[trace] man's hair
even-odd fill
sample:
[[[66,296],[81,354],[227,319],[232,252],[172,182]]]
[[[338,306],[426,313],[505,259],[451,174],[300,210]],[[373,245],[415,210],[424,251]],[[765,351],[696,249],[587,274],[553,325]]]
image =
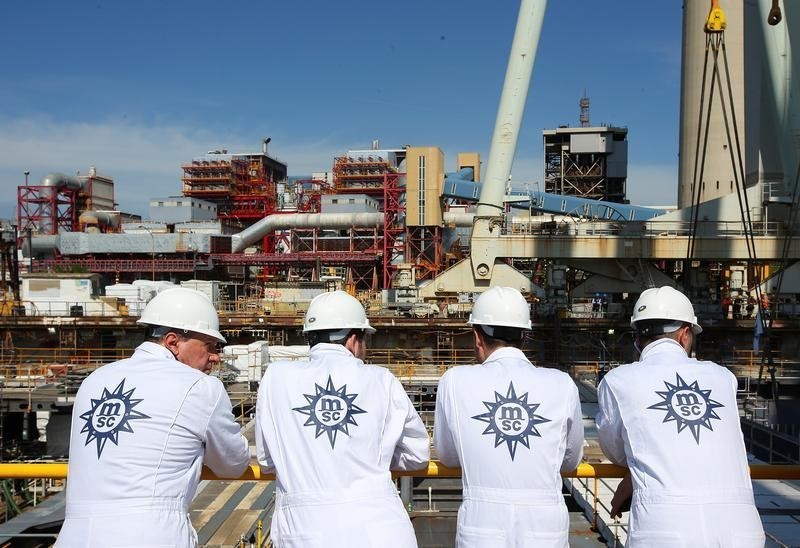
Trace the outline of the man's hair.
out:
[[[503,326],[490,326],[476,323],[473,327],[481,332],[484,337],[486,346],[491,349],[495,349],[500,347],[511,346],[517,348],[521,347],[524,334],[524,330],[519,328]]]
[[[174,333],[180,337],[185,338],[189,337],[190,332],[186,330],[162,326],[148,325],[146,340],[150,342],[160,343],[170,333]]]
[[[326,330],[310,331],[305,333],[305,337],[311,348],[318,344],[323,343],[328,343],[344,345],[351,334],[355,334],[361,339],[364,335],[366,330],[360,329],[342,329],[338,330]]]

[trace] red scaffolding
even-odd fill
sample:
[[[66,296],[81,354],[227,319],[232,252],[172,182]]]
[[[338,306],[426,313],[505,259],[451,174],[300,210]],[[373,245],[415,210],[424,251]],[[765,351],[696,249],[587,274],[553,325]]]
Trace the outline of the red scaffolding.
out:
[[[400,236],[405,232],[404,222],[405,206],[405,174],[395,173],[385,173],[383,184],[383,204],[384,216],[383,239],[383,269],[382,288],[389,288],[393,277],[397,270],[399,258],[405,254],[405,246],[403,240]]]
[[[183,196],[203,199],[216,204],[218,217],[224,219],[234,219],[246,222],[258,220],[276,211],[276,182],[285,180],[286,176],[285,166],[263,154],[250,155],[212,155],[194,160],[189,164],[183,164]]]
[[[20,237],[29,231],[38,234],[45,234],[49,235],[58,234],[60,230],[73,231],[78,230],[78,210],[77,206],[79,189],[61,188],[53,186],[19,186],[17,199],[19,227],[18,232]]]

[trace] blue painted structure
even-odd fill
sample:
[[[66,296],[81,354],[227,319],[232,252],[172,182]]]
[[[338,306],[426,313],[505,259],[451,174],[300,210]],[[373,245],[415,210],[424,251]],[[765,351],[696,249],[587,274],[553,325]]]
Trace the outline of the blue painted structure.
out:
[[[554,194],[537,191],[511,196],[510,206],[515,208],[554,214],[569,215],[599,220],[630,221],[644,221],[665,214],[666,210],[633,205],[601,201],[573,196]],[[446,173],[442,197],[451,198],[472,202],[477,202],[481,194],[482,188],[482,183],[469,180],[473,172],[472,168],[465,168],[456,173]]]

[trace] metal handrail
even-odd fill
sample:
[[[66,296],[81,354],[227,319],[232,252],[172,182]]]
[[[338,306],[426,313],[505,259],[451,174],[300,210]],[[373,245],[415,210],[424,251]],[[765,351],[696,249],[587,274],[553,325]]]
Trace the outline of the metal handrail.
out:
[[[64,479],[68,476],[68,462],[44,463],[0,463],[0,478],[13,479],[39,478]],[[575,471],[562,473],[562,477],[593,478],[622,478],[628,472],[627,468],[611,464],[597,464],[581,463]],[[800,480],[800,465],[760,465],[749,465],[751,479],[758,480],[774,479],[787,480]],[[431,461],[427,469],[413,471],[393,472],[394,477],[408,476],[413,477],[441,477],[456,478],[461,476],[461,468],[446,467],[437,461]],[[270,481],[275,479],[275,473],[262,474],[258,465],[251,465],[243,474],[236,479],[244,481]],[[231,479],[217,476],[209,469],[204,467],[200,478],[207,480]]]
[[[30,347],[0,347],[0,375],[13,375],[21,364],[26,367],[40,365],[43,371],[50,366],[83,366],[95,368],[110,362],[130,357],[136,348],[126,348],[58,347],[52,348]],[[366,358],[367,363],[381,365],[399,371],[409,367],[424,368],[475,363],[474,350],[465,348],[387,348],[375,347],[368,350]],[[727,367],[740,371],[746,371],[752,376],[757,375],[760,363],[759,356],[750,350],[738,350],[728,359],[722,360]],[[800,361],[781,357],[774,354],[773,362],[777,365],[776,375],[796,375],[800,370]],[[576,355],[570,359],[570,363],[576,366],[595,366],[597,362],[596,349],[573,350]],[[526,354],[534,361],[536,357],[535,349],[525,349]]]

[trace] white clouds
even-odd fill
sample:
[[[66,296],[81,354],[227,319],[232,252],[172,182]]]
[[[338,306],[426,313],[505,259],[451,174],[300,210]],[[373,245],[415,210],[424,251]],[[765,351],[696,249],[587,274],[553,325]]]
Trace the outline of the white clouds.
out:
[[[114,177],[116,199],[121,210],[146,215],[149,198],[181,194],[181,164],[211,149],[226,148],[233,152],[252,152],[260,149],[260,136],[246,136],[203,128],[174,125],[147,126],[126,120],[87,122],[59,122],[47,117],[0,120],[0,179],[4,190],[0,195],[0,218],[16,218],[16,187],[24,184],[24,170],[30,170],[30,184],[37,184],[42,177],[52,172],[85,173],[94,165],[101,174]],[[336,143],[332,135],[310,142],[302,142],[278,133],[270,144],[270,154],[287,164],[291,175],[310,175],[313,171],[331,171],[334,157],[343,153],[350,147],[350,143]],[[677,194],[677,167],[673,165],[630,165],[628,181],[628,197],[632,203],[640,205],[670,205],[675,203]],[[541,159],[535,156],[518,154],[513,164],[512,179],[515,186],[539,182],[538,188],[543,191]],[[447,149],[446,162],[450,169],[455,167],[456,153]],[[483,155],[482,175],[485,175],[487,156]]]
[[[125,120],[76,123],[56,121],[46,117],[34,119],[19,119],[0,121],[0,179],[6,189],[14,189],[13,193],[5,191],[0,199],[0,217],[16,217],[16,187],[24,184],[24,170],[31,171],[29,181],[32,185],[51,172],[85,173],[94,165],[100,173],[115,179],[115,197],[121,210],[146,215],[148,198],[181,194],[181,164],[211,149],[226,148],[233,152],[251,152],[260,150],[259,138],[252,139],[238,135],[213,132],[208,129],[165,125],[150,127]],[[284,142],[275,138],[270,146],[270,153],[288,164],[290,173],[309,174],[313,171],[326,171],[331,169],[334,156],[342,152],[325,140],[310,143]]]

